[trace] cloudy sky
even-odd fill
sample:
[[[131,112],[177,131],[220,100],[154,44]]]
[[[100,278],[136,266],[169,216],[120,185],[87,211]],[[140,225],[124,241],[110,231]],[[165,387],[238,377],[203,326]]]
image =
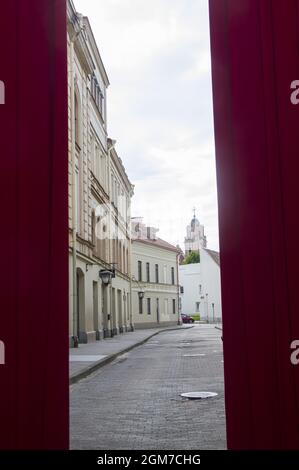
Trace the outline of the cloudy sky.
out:
[[[194,206],[198,218],[205,227],[209,248],[218,250],[218,224],[213,127],[208,16],[208,1],[203,0],[74,0],[77,10],[89,17],[110,82],[108,93],[108,135],[117,140],[117,150],[125,165],[130,179],[135,186],[135,194],[132,201],[132,215],[144,217],[145,223],[159,227],[159,236],[175,244],[183,245],[186,227],[192,217]]]

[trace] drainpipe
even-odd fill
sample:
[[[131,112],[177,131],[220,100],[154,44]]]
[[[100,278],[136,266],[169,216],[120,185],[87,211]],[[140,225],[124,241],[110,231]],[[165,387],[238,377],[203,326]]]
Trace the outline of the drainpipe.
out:
[[[133,317],[132,306],[133,305],[132,300],[132,248],[131,229],[131,219],[129,228],[130,232],[129,241],[129,249],[128,254],[129,260],[129,267],[130,287],[130,299],[129,306],[128,306],[130,309],[129,313],[130,325],[130,330],[133,331],[134,331]]]
[[[72,347],[78,347],[77,324],[77,284],[76,261],[76,252],[77,250],[76,245],[77,223],[76,198],[76,173],[75,160],[76,156],[75,149],[75,122],[74,83],[74,43],[78,36],[76,35],[70,39],[70,70],[71,92],[71,148],[72,170],[72,243],[72,264],[73,286],[73,300],[72,304],[73,310],[73,328]]]
[[[109,226],[108,230],[109,238],[109,243],[108,247],[109,251],[109,259],[110,267],[112,264],[112,227],[111,229],[112,223],[112,202],[111,187],[112,189],[111,182],[111,150],[115,147],[116,141],[111,139],[111,146],[107,141],[108,155],[108,193],[110,201],[109,218]],[[110,301],[109,303],[110,307],[109,318],[107,326],[109,332],[111,337],[115,334],[113,333],[112,310],[112,278],[111,280],[110,289],[109,287]]]
[[[78,330],[77,319],[77,296],[78,298],[77,285],[76,260],[77,247],[76,245],[77,229],[77,212],[76,197],[77,193],[76,189],[76,166],[75,162],[76,156],[75,129],[75,108],[74,95],[75,91],[74,82],[74,44],[77,40],[83,29],[80,23],[77,14],[75,18],[79,23],[80,30],[75,33],[70,39],[70,71],[71,93],[71,147],[72,169],[72,246],[72,263],[73,285],[73,300],[72,304],[73,310],[73,338],[72,336],[73,347],[78,347],[79,340],[77,334]]]
[[[180,254],[178,253],[176,257],[176,261],[177,275],[177,301],[178,315],[177,324],[180,325],[181,325],[180,311],[179,306],[180,291],[179,276],[179,258]]]

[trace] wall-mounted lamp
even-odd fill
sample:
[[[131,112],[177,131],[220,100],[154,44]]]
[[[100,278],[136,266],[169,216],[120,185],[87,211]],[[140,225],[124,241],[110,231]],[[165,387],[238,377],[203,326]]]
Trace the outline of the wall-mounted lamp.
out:
[[[99,276],[101,279],[104,285],[108,286],[111,282],[111,280],[114,276],[114,275],[113,271],[104,269],[103,269],[99,271]]]
[[[138,291],[138,297],[141,299],[145,298],[144,297],[144,291],[142,290],[140,291]]]

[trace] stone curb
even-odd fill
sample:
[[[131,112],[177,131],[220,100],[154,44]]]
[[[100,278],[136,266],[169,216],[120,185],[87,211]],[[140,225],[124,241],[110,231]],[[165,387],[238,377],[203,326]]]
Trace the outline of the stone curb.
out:
[[[115,353],[108,355],[104,358],[97,361],[91,365],[72,375],[69,380],[70,386],[85,378],[92,373],[98,369],[106,365],[111,362],[119,356],[143,344],[153,337],[160,333],[168,331],[175,331],[185,329],[193,328],[194,325],[182,328],[181,327],[161,329],[161,330],[155,332],[146,338]]]

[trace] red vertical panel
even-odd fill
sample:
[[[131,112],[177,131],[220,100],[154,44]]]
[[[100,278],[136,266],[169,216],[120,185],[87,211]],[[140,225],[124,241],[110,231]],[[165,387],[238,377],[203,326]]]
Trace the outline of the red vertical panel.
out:
[[[67,63],[66,40],[66,0],[30,0],[30,8],[24,0],[15,0],[1,5],[2,26],[0,31],[1,53],[1,68],[0,79],[5,81],[7,92],[5,105],[0,107],[1,143],[1,211],[3,215],[2,238],[3,261],[1,273],[1,318],[0,339],[6,342],[6,364],[0,367],[1,400],[0,404],[1,422],[0,447],[8,449],[60,449],[68,447],[68,284],[67,179]]]
[[[5,343],[5,355],[6,365],[0,365],[0,421],[6,425],[0,427],[1,433],[0,444],[2,448],[9,448],[13,447],[16,418],[16,394],[17,390],[16,383],[17,359],[15,354],[17,341],[16,329],[16,256],[15,235],[17,228],[17,212],[16,200],[17,190],[16,179],[17,151],[16,128],[17,99],[16,86],[17,77],[16,44],[17,39],[16,24],[16,6],[17,0],[13,0],[0,6],[9,21],[1,21],[0,36],[0,79],[5,85],[5,105],[0,105],[0,174],[1,182],[0,187],[1,221],[1,268],[0,273],[1,279],[0,302],[0,340]],[[9,38],[9,47],[7,47],[7,38]],[[9,425],[10,421],[15,425]]]
[[[298,0],[288,2],[249,0],[210,0],[210,14],[214,110],[219,209],[224,336],[225,380],[228,446],[233,449],[283,449],[299,447],[299,401],[298,388],[299,370],[290,364],[290,341],[299,337],[297,282],[299,275],[298,243],[299,229],[296,206],[299,194],[298,175],[298,142],[299,108],[290,103],[290,82],[299,77],[298,34]]]

